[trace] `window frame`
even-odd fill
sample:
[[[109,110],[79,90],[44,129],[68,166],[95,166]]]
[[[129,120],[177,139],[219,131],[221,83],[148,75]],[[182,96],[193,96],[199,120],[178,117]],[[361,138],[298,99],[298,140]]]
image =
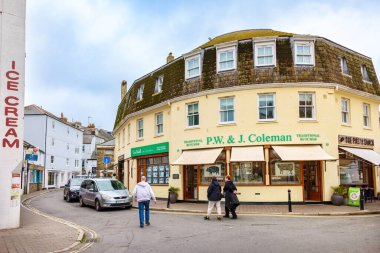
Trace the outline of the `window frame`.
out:
[[[142,140],[144,137],[144,122],[143,118],[139,118],[141,119],[136,120],[136,128],[137,136],[136,140]],[[142,122],[142,128],[140,129],[139,122]],[[141,132],[142,134],[140,138],[140,130]]]
[[[316,112],[316,94],[313,92],[299,92],[298,95],[298,119],[301,121],[315,121],[317,119]],[[303,94],[311,94],[312,96],[312,118],[301,118],[300,115],[299,111],[301,106],[300,103],[300,96]],[[311,107],[305,105],[302,107]]]
[[[196,55],[189,56],[188,58],[185,58],[185,78],[186,80],[194,78],[200,77],[202,71],[201,56],[200,54],[196,54]],[[196,59],[198,59],[198,64],[200,65],[196,68],[198,68],[198,73],[199,74],[190,76],[189,73],[192,70],[197,69],[195,68],[189,69],[188,64],[191,60],[192,61]]]
[[[154,93],[155,94],[161,93],[162,92],[162,88],[164,80],[164,75],[160,75],[160,76],[156,78]],[[160,83],[159,81],[160,79]]]
[[[267,41],[263,42],[255,42],[254,45],[254,61],[255,67],[275,67],[276,65],[276,41]],[[271,47],[272,49],[272,63],[270,64],[259,64],[259,62],[258,57],[259,59],[258,49],[262,47]],[[266,55],[262,56],[260,57],[269,57]],[[265,49],[264,50],[265,52]]]
[[[127,128],[127,145],[130,144],[131,140],[131,123],[128,123]]]
[[[200,124],[199,111],[199,103],[197,100],[197,102],[193,102],[186,104],[186,127],[189,128],[198,128]],[[189,106],[194,106],[196,103],[198,106],[197,106],[198,108],[197,113],[193,113],[192,115],[189,115]],[[193,117],[193,122],[195,121],[194,118],[194,116],[198,116],[198,123],[197,125],[193,124],[195,125],[190,125],[189,122],[189,118],[192,117]]]
[[[164,125],[163,112],[160,112],[155,114],[155,135],[158,136],[162,136],[164,133]],[[161,118],[162,122],[160,123],[158,123],[158,116],[159,116],[163,117]],[[162,130],[160,133],[159,130],[159,126],[162,126]]]
[[[371,113],[371,109],[370,104],[366,103],[363,103],[363,107],[362,105],[363,111],[363,127],[369,129],[371,128],[371,116],[370,118]],[[368,108],[368,110],[364,109],[367,108]],[[366,123],[366,121],[367,122],[367,126]],[[367,112],[368,114],[365,113]],[[366,120],[367,118],[367,121]]]
[[[349,99],[342,97],[341,100],[341,123],[344,125],[349,125],[351,124],[350,109],[350,99]],[[347,116],[347,122],[344,122],[343,117],[344,119],[343,115],[345,112]],[[343,106],[343,102],[345,101],[346,103],[346,111],[344,111]]]
[[[122,131],[122,137],[121,141],[122,143],[122,147],[125,147],[125,126]]]
[[[231,46],[219,48],[217,50],[217,64],[216,62],[217,68],[217,73],[229,71],[236,70],[237,66],[237,48],[234,44],[234,46]],[[221,54],[223,53],[230,52],[228,51],[232,51],[233,62],[233,66],[231,68],[221,69],[220,63],[221,65],[220,59]],[[223,62],[227,62],[229,61],[225,61]]]
[[[313,40],[295,40],[294,43],[294,64],[297,66],[315,66],[315,47],[314,49],[315,44]],[[300,53],[300,56],[310,56],[310,63],[300,62],[298,62],[298,46],[305,46],[308,45],[310,46],[310,53],[309,55],[303,54],[301,55]]]
[[[351,77],[350,71],[348,67],[348,63],[347,59],[343,56],[341,56],[340,59],[340,63],[342,74],[346,76]],[[347,72],[346,74],[345,70],[344,65],[346,66]]]
[[[236,123],[235,122],[235,98],[234,96],[230,96],[228,97],[220,97],[219,100],[219,125],[232,124]],[[233,101],[233,109],[231,110],[222,110],[221,107],[221,101],[225,99],[232,99]],[[227,121],[223,122],[222,119],[222,112],[226,112],[228,113],[229,111],[233,111],[233,121]]]
[[[137,102],[143,100],[143,96],[145,84],[141,84],[138,88],[137,92],[136,99]]]
[[[262,94],[257,94],[258,96],[257,107],[258,105],[258,113],[257,120],[260,122],[265,122],[276,121],[277,117],[276,110],[276,93],[260,93]],[[260,119],[260,109],[262,108],[273,108],[273,119],[267,119],[269,118],[264,119]],[[260,96],[269,96],[267,95],[272,95],[273,97],[273,106],[270,106],[260,107]]]
[[[362,81],[368,83],[372,84],[372,82],[369,76],[367,66],[365,64],[361,64],[360,68],[362,77]]]

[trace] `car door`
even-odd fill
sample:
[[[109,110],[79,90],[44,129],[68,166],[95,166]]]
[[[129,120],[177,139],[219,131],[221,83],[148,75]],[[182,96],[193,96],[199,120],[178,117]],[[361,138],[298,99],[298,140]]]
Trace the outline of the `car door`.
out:
[[[89,184],[88,180],[84,180],[81,185],[80,191],[80,195],[84,204],[87,204],[88,203],[87,196],[87,190],[88,192],[87,188],[88,182]]]
[[[96,191],[96,187],[95,182],[91,180],[88,184],[87,187],[87,193],[86,193],[89,204],[94,206],[95,205]]]

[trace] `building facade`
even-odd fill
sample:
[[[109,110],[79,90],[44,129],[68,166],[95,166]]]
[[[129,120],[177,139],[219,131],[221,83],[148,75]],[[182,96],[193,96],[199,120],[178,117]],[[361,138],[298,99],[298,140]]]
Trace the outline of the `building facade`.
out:
[[[117,171],[115,167],[117,167],[115,163],[114,156],[115,143],[115,139],[112,139],[112,140],[99,144],[96,145],[97,168],[96,176],[113,176],[114,172],[116,174],[118,179],[123,182],[124,181],[124,177],[123,170]],[[109,157],[109,163],[105,164],[104,161],[104,157]]]
[[[231,175],[240,193],[240,199],[244,202],[285,202],[290,188],[293,201],[302,202],[312,201],[323,202],[330,201],[333,186],[341,185],[373,188],[375,192],[380,192],[380,127],[379,120],[380,88],[373,64],[370,58],[322,37],[287,33],[270,30],[245,30],[222,35],[179,57],[135,81],[126,93],[126,83],[122,82],[122,100],[119,106],[114,128],[115,142],[115,156],[118,160],[118,166],[124,170],[124,182],[132,189],[144,174],[159,197],[166,198],[169,185],[180,188],[179,199],[203,201],[207,199],[206,191],[211,177],[216,176],[221,182],[226,174]]]
[[[44,169],[45,159],[45,152],[41,149],[37,148],[33,145],[25,141],[24,142],[24,148],[23,152],[24,162],[21,175],[22,181],[21,186],[22,184],[23,193],[26,194],[42,190],[43,186],[43,175],[45,168]]]
[[[83,131],[77,126],[68,122],[64,118],[60,118],[45,110],[35,105],[25,106],[25,113],[24,117],[25,121],[25,140],[42,149],[45,151],[45,169],[43,177],[43,188],[59,188],[64,186],[69,178],[73,176],[81,173],[81,163],[82,155],[81,151],[83,139]]]

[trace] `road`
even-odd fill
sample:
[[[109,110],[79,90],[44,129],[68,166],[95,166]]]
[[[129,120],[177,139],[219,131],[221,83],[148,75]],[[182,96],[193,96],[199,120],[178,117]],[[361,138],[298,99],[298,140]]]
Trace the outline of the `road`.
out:
[[[380,252],[380,216],[314,217],[258,216],[239,216],[238,220],[228,220],[218,221],[214,218],[209,221],[204,221],[202,216],[185,214],[161,213],[151,213],[151,226],[143,228],[139,227],[137,210],[110,210],[97,212],[92,208],[87,207],[81,208],[77,202],[68,203],[63,200],[62,191],[55,191],[33,200],[31,205],[48,214],[74,222],[92,229],[97,233],[99,238],[87,252],[126,252],[130,253],[139,252],[178,252],[182,253],[193,252],[303,252],[311,253],[316,252],[345,252],[362,252],[371,253]]]

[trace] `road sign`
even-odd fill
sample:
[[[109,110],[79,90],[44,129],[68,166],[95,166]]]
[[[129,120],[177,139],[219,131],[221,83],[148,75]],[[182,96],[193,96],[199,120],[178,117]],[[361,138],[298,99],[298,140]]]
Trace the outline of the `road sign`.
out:
[[[31,161],[37,161],[38,159],[38,155],[36,154],[26,154],[25,157],[26,160]]]
[[[103,163],[105,164],[109,164],[111,161],[111,157],[109,156],[104,156],[103,159]]]

